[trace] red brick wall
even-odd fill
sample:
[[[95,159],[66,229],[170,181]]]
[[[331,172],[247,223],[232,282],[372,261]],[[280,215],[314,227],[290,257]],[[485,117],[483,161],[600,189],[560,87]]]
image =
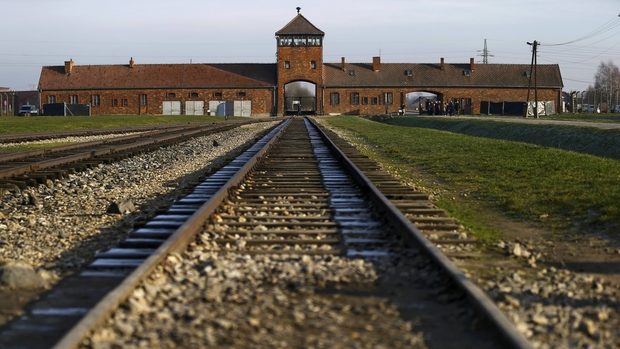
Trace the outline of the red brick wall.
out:
[[[158,115],[162,113],[162,101],[181,101],[183,109],[186,101],[196,100],[205,102],[205,114],[208,107],[208,102],[214,100],[224,100],[228,101],[239,100],[252,100],[252,116],[267,116],[273,114],[273,89],[266,88],[258,89],[178,89],[116,90],[90,90],[68,91],[42,91],[41,96],[41,104],[48,103],[48,97],[54,95],[58,104],[63,102],[70,103],[70,95],[77,95],[79,104],[91,104],[91,96],[100,95],[100,105],[91,107],[92,115],[125,114],[129,115],[142,114]],[[140,97],[143,93],[147,95],[147,107],[140,109]],[[222,92],[222,97],[215,97],[214,92]],[[113,99],[118,100],[118,106],[113,106]],[[245,92],[245,97],[238,96],[238,92]],[[175,98],[168,97],[168,93],[175,93]],[[191,97],[191,93],[197,93],[198,97]],[[127,99],[127,105],[123,106],[123,99]]]
[[[323,92],[323,105],[325,114],[336,113],[370,115],[374,114],[393,113],[397,112],[405,101],[401,97],[401,93],[404,99],[407,93],[416,92],[428,92],[438,94],[444,102],[450,99],[471,98],[472,102],[472,114],[480,114],[480,102],[485,101],[497,102],[506,101],[521,101],[525,102],[527,98],[527,89],[503,88],[420,88],[414,89],[408,88],[404,89],[398,88],[325,88]],[[561,103],[561,89],[538,89],[538,97],[539,101],[554,101],[557,110]],[[393,95],[393,103],[386,106],[383,102],[385,92],[391,92]],[[352,105],[350,96],[352,92],[358,92],[360,97],[360,101],[359,105]],[[340,94],[340,105],[332,105],[330,95],[335,92]],[[376,105],[372,105],[372,98],[375,97],[379,100]],[[363,101],[363,97],[368,97],[368,104],[364,106]],[[532,90],[530,100],[534,99]]]
[[[320,102],[320,98],[319,93],[320,87],[323,83],[323,50],[322,46],[311,46],[281,47],[279,46],[277,50],[277,70],[278,76],[277,80],[278,90],[278,104],[277,111],[278,115],[282,115],[284,108],[284,86],[289,82],[301,80],[311,82],[317,85],[317,111],[319,110]],[[316,61],[316,69],[311,69],[311,61]],[[285,68],[285,61],[290,62],[290,69]]]

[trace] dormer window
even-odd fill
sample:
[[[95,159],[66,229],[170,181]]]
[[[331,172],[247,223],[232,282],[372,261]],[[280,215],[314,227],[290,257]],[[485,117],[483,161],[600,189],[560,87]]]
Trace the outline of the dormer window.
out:
[[[356,75],[355,70],[349,70],[348,73],[349,76],[354,76]]]
[[[411,69],[408,69],[404,71],[404,75],[410,77],[414,76],[413,75],[413,73]]]
[[[463,71],[463,75],[468,77],[471,76],[471,70],[467,69],[466,69],[464,70]]]

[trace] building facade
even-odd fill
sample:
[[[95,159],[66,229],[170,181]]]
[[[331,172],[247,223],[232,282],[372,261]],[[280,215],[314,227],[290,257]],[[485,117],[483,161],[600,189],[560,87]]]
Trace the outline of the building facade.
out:
[[[39,84],[41,103],[90,104],[92,115],[109,114],[170,114],[256,116],[295,114],[356,114],[365,115],[391,113],[410,107],[408,95],[421,92],[434,94],[443,103],[453,101],[459,104],[464,114],[486,114],[500,106],[503,114],[505,105],[525,105],[529,91],[533,100],[529,65],[507,64],[475,64],[473,59],[463,64],[448,64],[442,58],[436,63],[382,63],[379,56],[366,63],[348,63],[344,57],[337,63],[323,63],[324,33],[299,13],[289,23],[276,33],[277,59],[275,64],[137,64],[132,58],[127,65],[77,65],[71,60],[60,66],[43,67]],[[560,107],[561,103],[562,80],[559,65],[538,65],[536,75],[538,100]]]

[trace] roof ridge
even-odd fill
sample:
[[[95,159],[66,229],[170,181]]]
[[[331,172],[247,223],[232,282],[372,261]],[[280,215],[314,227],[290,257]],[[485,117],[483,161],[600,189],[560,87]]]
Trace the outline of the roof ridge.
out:
[[[310,26],[317,32],[321,35],[324,35],[325,33],[317,27],[305,17],[300,13],[299,13],[283,27],[275,33],[277,35],[288,34],[284,32],[287,30],[292,30],[287,28],[291,27],[294,23],[295,23],[301,20],[303,20],[303,24],[306,24]],[[317,34],[315,33],[305,33],[308,34]],[[295,34],[303,34],[301,33],[292,33]]]

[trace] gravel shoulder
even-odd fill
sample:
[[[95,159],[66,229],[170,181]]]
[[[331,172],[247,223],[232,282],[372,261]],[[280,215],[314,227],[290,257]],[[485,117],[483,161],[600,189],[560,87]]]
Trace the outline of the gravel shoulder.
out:
[[[3,323],[16,314],[25,302],[52,285],[64,276],[77,270],[94,256],[95,252],[112,246],[125,237],[135,224],[143,222],[160,207],[168,205],[189,186],[211,170],[221,165],[222,157],[238,152],[242,146],[273,125],[276,122],[247,125],[230,131],[198,138],[176,145],[133,157],[111,164],[102,164],[86,171],[71,175],[66,179],[54,181],[20,192],[4,193],[0,205],[0,265],[4,265],[2,275],[8,275],[6,267],[21,264],[32,267],[41,279],[44,287],[34,289],[2,279],[0,290],[0,323]],[[111,203],[129,200],[138,210],[122,215],[107,214],[106,210]]]

